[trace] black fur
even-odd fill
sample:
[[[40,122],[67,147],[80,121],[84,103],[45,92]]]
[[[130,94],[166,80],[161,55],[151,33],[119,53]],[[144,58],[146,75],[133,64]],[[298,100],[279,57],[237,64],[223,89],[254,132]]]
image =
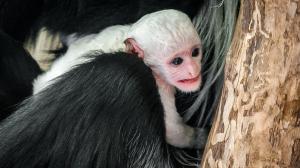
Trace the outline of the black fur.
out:
[[[26,51],[22,48],[22,44],[16,41],[4,33],[0,31],[0,121],[5,118],[16,109],[15,105],[24,100],[28,96],[32,95],[32,82],[35,77],[42,72],[37,64]]]
[[[135,56],[121,53],[103,54],[91,62],[83,64],[62,76],[51,86],[39,94],[33,96],[26,100],[21,108],[3,122],[0,128],[0,168],[7,168],[88,168],[118,168],[122,167],[139,168],[164,168],[171,167],[173,163],[171,158],[172,154],[168,153],[169,149],[165,141],[164,116],[162,106],[153,76],[150,69],[140,60]]]
[[[188,14],[191,18],[196,15],[202,2],[201,0],[129,0],[125,1],[117,0],[48,0],[45,4],[43,14],[38,21],[37,25],[37,29],[44,27],[53,32],[58,32],[67,35],[74,33],[81,34],[86,34],[97,33],[104,28],[114,25],[127,24],[135,22],[141,17],[149,13],[164,9],[178,9]]]
[[[16,40],[23,42],[28,36],[31,31],[32,26],[34,25],[37,19],[38,19],[42,12],[44,4],[44,0],[0,0],[0,29],[1,29],[10,36]]]
[[[40,28],[45,27],[49,30],[67,35],[74,33],[81,34],[85,34],[96,33],[105,28],[113,25],[133,23],[146,14],[164,9],[171,9],[169,8],[180,10],[188,14],[192,18],[196,15],[204,1],[202,0],[130,0],[126,1],[114,0],[0,0],[0,28],[16,40],[24,42],[31,32],[34,36]]]

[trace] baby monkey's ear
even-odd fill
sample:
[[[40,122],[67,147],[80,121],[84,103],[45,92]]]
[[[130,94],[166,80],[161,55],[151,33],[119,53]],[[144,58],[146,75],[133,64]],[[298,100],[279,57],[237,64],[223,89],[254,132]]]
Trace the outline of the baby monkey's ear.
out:
[[[135,54],[138,55],[139,58],[144,59],[144,51],[140,48],[138,43],[132,38],[129,38],[124,41],[124,42],[126,46],[126,52],[129,53]]]

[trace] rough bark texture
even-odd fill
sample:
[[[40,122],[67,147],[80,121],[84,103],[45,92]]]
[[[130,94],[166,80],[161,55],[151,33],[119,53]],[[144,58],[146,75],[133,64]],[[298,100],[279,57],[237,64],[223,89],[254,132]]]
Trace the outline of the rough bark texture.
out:
[[[226,61],[225,76],[225,81],[221,99],[210,136],[203,159],[202,167],[220,167],[225,168],[229,167],[240,168],[246,167],[261,168],[278,167],[282,168],[289,167],[300,168],[300,0],[242,0],[239,16],[232,45]]]

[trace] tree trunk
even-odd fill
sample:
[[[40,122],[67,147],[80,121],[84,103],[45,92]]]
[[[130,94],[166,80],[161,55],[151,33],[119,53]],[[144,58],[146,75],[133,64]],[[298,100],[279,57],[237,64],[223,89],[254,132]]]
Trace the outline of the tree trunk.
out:
[[[226,60],[225,77],[223,92],[203,158],[202,167],[220,167],[225,168],[229,167],[240,168],[249,167],[254,168],[267,167],[278,167],[282,168],[289,167],[300,168],[300,0],[241,0],[240,11],[232,44]]]

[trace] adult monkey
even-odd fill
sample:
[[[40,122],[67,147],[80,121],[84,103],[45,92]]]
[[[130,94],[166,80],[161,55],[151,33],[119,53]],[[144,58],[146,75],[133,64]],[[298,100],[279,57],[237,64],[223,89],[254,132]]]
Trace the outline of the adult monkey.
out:
[[[174,149],[165,142],[164,118],[163,109],[152,72],[136,55],[122,53],[96,54],[91,53],[86,56],[95,57],[92,61],[83,64],[62,75],[55,83],[41,92],[28,98],[19,109],[0,124],[0,168],[7,168],[122,168],[173,168],[176,164]]]

